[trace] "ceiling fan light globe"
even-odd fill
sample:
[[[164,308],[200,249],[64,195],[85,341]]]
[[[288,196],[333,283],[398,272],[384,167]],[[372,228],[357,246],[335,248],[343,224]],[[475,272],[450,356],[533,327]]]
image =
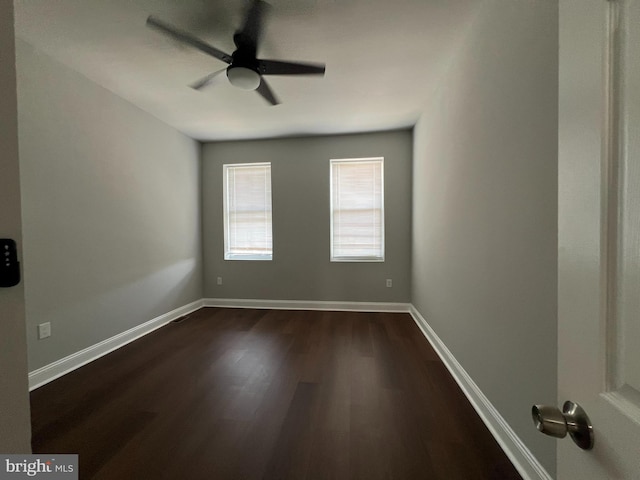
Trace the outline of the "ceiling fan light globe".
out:
[[[227,70],[227,76],[231,84],[236,87],[245,90],[254,90],[258,88],[261,80],[259,74],[254,70],[244,67],[229,67]]]

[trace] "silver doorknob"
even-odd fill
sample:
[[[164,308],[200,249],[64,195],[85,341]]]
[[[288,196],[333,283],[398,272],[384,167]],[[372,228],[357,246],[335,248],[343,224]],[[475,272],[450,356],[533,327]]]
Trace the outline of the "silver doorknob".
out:
[[[594,442],[594,435],[592,425],[584,409],[574,402],[566,401],[561,412],[557,407],[542,405],[534,405],[532,408],[532,417],[537,429],[543,433],[558,438],[564,438],[568,433],[576,444],[582,449],[589,450],[593,448]]]

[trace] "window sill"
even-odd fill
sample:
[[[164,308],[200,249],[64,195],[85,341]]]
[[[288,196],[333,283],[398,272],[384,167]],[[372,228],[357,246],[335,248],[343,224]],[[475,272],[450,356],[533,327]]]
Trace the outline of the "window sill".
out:
[[[258,254],[225,254],[224,260],[228,260],[261,261],[272,261],[272,255]]]
[[[384,263],[384,258],[376,257],[333,257],[329,260],[332,262],[341,263]]]

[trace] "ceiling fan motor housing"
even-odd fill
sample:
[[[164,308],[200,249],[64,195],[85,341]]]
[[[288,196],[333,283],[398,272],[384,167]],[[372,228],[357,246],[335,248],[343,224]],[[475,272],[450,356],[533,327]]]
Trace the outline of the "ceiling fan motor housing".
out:
[[[244,90],[254,90],[258,88],[261,82],[261,78],[258,72],[250,67],[240,66],[233,64],[228,67],[226,72],[230,83],[234,86]]]

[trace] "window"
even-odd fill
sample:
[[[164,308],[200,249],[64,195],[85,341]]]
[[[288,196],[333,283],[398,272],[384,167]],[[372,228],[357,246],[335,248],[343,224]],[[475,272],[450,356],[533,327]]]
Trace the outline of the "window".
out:
[[[347,159],[331,160],[331,261],[384,261],[384,209],[383,158],[365,158],[363,159]]]
[[[252,163],[250,164],[236,164],[223,166],[224,183],[223,187],[224,229],[224,260],[272,260],[272,219],[271,196],[271,163]]]

